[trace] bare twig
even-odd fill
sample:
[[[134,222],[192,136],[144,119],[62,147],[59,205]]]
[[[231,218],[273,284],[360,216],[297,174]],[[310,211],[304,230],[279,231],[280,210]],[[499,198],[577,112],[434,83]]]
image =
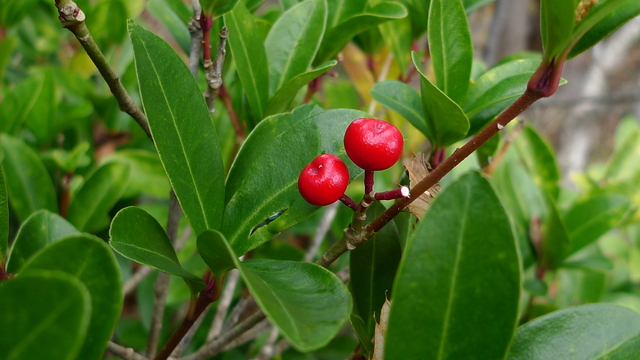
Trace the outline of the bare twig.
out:
[[[225,333],[232,329],[237,323],[240,316],[244,313],[246,309],[255,304],[255,300],[252,298],[242,298],[231,311],[227,319],[224,323],[222,327],[221,333]]]
[[[336,216],[338,207],[341,203],[336,202],[329,206],[328,206],[320,221],[315,234],[309,247],[306,253],[303,261],[308,262],[312,261],[317,252],[329,229],[331,224]]]
[[[219,300],[216,312],[210,329],[208,333],[206,341],[209,342],[214,340],[220,333],[231,302],[239,279],[239,271],[233,269],[226,275],[225,286],[222,296]]]
[[[147,360],[147,358],[137,353],[131,348],[127,348],[116,343],[112,341],[109,341],[107,349],[110,352],[120,357],[125,360]]]
[[[122,85],[119,78],[110,66],[105,57],[97,45],[85,23],[85,13],[72,1],[56,1],[56,5],[62,26],[69,30],[74,34],[93,62],[106,82],[117,101],[120,109],[131,116],[145,132],[150,139],[152,138],[147,119],[142,110],[138,107]]]
[[[201,8],[199,0],[193,0],[192,5],[194,10],[194,14],[189,23],[189,30],[191,37],[191,42],[189,62],[189,68],[194,78],[197,78],[197,74],[199,66],[200,61],[201,47],[203,35],[202,33],[202,29],[200,25],[201,12]]]
[[[482,170],[483,173],[488,176],[491,176],[501,161],[515,139],[520,133],[524,127],[524,123],[521,119],[518,124],[508,136],[501,147],[498,150],[487,166],[485,166]]]
[[[184,336],[178,345],[171,354],[171,358],[176,357],[174,358],[180,357],[182,353],[187,347],[189,345],[195,334],[201,325],[206,315],[210,308],[208,307],[198,318],[193,325]]]
[[[222,74],[222,68],[223,68],[226,55],[226,41],[228,36],[228,32],[227,28],[223,26],[219,33],[219,41],[215,61],[205,59],[204,62],[205,75],[207,80],[208,87],[205,93],[205,98],[210,110],[213,110],[213,104],[223,83]]]
[[[162,328],[163,318],[169,286],[170,277],[169,273],[159,272],[154,289],[154,304],[151,324],[147,346],[147,356],[154,359],[157,350],[160,333]],[[180,217],[182,213],[178,200],[173,190],[170,191],[170,198],[169,211],[167,225],[167,235],[172,243],[176,241]]]
[[[280,334],[278,328],[274,326],[272,326],[267,339],[264,344],[263,344],[259,354],[253,360],[267,360],[272,358],[274,354],[275,350],[275,344]]]

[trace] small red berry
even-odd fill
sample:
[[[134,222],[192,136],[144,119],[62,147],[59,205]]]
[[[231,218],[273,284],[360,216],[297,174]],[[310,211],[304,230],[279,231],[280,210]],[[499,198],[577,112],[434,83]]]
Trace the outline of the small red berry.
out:
[[[321,206],[328,205],[340,199],[346,190],[349,180],[349,172],[345,163],[339,158],[332,154],[324,154],[317,157],[308,165],[302,171],[298,180],[298,189],[303,198],[312,205]]]
[[[401,133],[395,126],[385,121],[369,118],[360,118],[352,122],[347,129],[344,138],[344,144],[346,152],[350,159],[357,165],[365,170],[375,171],[384,170],[395,164],[399,159],[403,149],[404,141]]]

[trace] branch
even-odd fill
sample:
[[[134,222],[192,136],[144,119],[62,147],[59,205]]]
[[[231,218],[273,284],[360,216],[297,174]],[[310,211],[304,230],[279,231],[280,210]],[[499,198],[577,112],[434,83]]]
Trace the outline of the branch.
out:
[[[189,68],[194,78],[197,78],[197,76],[200,58],[200,53],[203,35],[201,26],[200,25],[201,12],[201,8],[199,0],[192,0],[192,5],[194,10],[194,14],[189,23],[188,27],[191,37],[191,42],[189,62]]]
[[[233,269],[227,274],[225,287],[222,295],[219,301],[215,315],[210,329],[208,333],[206,341],[209,342],[214,340],[221,333],[222,327],[235,291],[239,278],[239,270]]]
[[[110,352],[120,357],[125,360],[147,360],[147,358],[137,353],[131,348],[127,348],[116,343],[112,341],[109,341],[107,349]]]
[[[56,5],[62,26],[69,30],[74,34],[93,62],[106,82],[118,103],[120,110],[130,115],[139,125],[145,132],[149,138],[153,141],[146,116],[136,104],[126,91],[120,80],[109,64],[105,57],[98,47],[95,41],[91,35],[85,23],[86,14],[72,1],[56,1]]]

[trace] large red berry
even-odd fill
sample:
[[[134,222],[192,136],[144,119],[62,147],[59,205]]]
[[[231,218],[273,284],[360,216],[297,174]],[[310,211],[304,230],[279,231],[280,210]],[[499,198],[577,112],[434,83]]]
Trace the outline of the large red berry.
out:
[[[365,170],[375,171],[384,170],[395,164],[399,159],[403,149],[404,141],[402,135],[398,129],[390,123],[380,120],[369,118],[360,118],[352,122],[347,129],[344,138],[344,144],[346,152],[350,159],[357,165]]]
[[[341,159],[332,154],[324,154],[317,157],[308,165],[302,171],[298,180],[298,189],[303,198],[312,205],[321,206],[328,205],[340,199],[346,190],[349,180],[349,172],[347,167]]]

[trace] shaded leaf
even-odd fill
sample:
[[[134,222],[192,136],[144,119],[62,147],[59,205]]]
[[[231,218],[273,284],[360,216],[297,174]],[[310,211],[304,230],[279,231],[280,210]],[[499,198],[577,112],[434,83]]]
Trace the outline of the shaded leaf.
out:
[[[113,253],[103,240],[89,236],[79,236],[69,237],[50,245],[29,260],[24,266],[20,275],[21,277],[33,271],[47,270],[60,271],[76,277],[85,285],[91,296],[91,318],[84,342],[77,359],[96,360],[102,359],[109,340],[120,316],[123,301],[122,284],[119,266]]]
[[[0,124],[0,133],[4,133],[15,134],[21,127],[30,112],[35,105],[44,84],[44,79],[40,76],[34,75],[16,85],[15,88],[8,92],[5,92],[3,101],[0,104],[0,116],[3,120]]]
[[[241,0],[200,0],[201,5],[204,13],[213,15],[214,19],[225,14],[232,10]]]
[[[374,99],[390,109],[397,112],[410,122],[413,126],[426,136],[430,133],[427,126],[422,106],[422,100],[419,94],[410,85],[394,80],[387,80],[376,83],[370,90],[371,95]]]
[[[6,36],[5,38],[0,40],[0,79],[4,79],[5,72],[10,60],[11,56],[16,45],[18,40],[17,36]]]
[[[269,94],[269,71],[266,53],[262,38],[255,23],[253,17],[241,2],[233,10],[224,16],[224,21],[229,30],[229,44],[234,60],[238,69],[238,74],[249,103],[254,114],[258,121],[262,120],[268,102]]]
[[[58,215],[45,210],[40,210],[32,215],[23,222],[19,230],[13,243],[10,256],[7,265],[7,271],[10,273],[18,273],[27,260],[41,249],[52,243],[72,235],[80,235],[79,231],[63,218]]]
[[[318,208],[307,203],[300,195],[297,188],[297,182],[300,172],[313,158],[322,153],[332,153],[342,158],[349,165],[351,178],[363,172],[346,157],[343,146],[343,136],[347,126],[354,120],[367,114],[353,110],[335,110],[323,111],[315,106],[306,105],[296,109],[291,113],[281,114],[267,118],[257,126],[246,140],[233,163],[226,182],[226,204],[222,230],[237,254],[244,254],[267,241],[274,235],[310,216]],[[283,211],[282,215],[267,225],[253,231],[251,230],[274,214]],[[282,156],[286,156],[286,161],[282,161]]]
[[[222,234],[215,231],[207,231],[198,237],[198,247],[205,261],[212,268],[226,268],[233,260],[245,283],[264,312],[293,346],[300,351],[311,351],[325,346],[335,335],[348,318],[351,311],[351,299],[345,285],[331,272],[313,263],[260,259],[254,259],[240,262]],[[226,255],[221,253],[226,247]],[[218,254],[212,258],[208,256]]]
[[[515,336],[507,360],[540,360],[555,359],[588,360],[605,359],[612,360],[633,359],[640,351],[640,315],[632,310],[611,304],[591,304],[557,311],[536,319],[519,328]]]
[[[69,204],[67,216],[67,220],[76,227],[79,231],[93,232],[104,229],[108,226],[110,219],[108,212],[113,207],[123,194],[129,182],[129,168],[127,164],[117,163],[107,163],[99,167],[82,185],[74,194]]]
[[[8,244],[9,230],[9,220],[8,197],[6,183],[4,173],[0,165],[0,267],[4,267],[6,258]]]
[[[91,297],[83,283],[75,277],[59,271],[35,271],[4,282],[0,288],[0,308],[5,310],[0,312],[0,328],[7,329],[0,338],[0,353],[6,359],[55,360],[75,360],[83,343],[91,316]]]
[[[183,2],[179,1],[155,0],[151,0],[147,2],[146,9],[156,18],[165,25],[182,50],[188,53],[190,49],[190,36],[187,24],[188,24],[189,18],[183,18],[182,11],[176,11],[178,7],[180,10],[184,9],[189,13],[188,7]],[[168,11],[169,7],[172,11]]]
[[[496,0],[463,0],[463,3],[466,13],[469,14],[479,8],[495,1]]]
[[[105,162],[114,162],[128,165],[130,172],[130,181],[122,198],[131,198],[141,194],[148,194],[160,198],[168,198],[170,190],[170,186],[166,175],[157,154],[148,151],[135,149],[127,149],[116,152],[105,160]]]
[[[155,218],[145,211],[136,207],[128,207],[119,211],[113,219],[110,230],[110,245],[117,252],[128,259],[167,273],[184,278],[194,294],[204,288],[204,282],[199,278],[183,268],[180,264],[174,249],[165,231]]]
[[[540,4],[540,23],[542,42],[544,53],[545,62],[557,57],[563,53],[566,49],[567,44],[570,43],[575,21],[575,0],[542,0]]]
[[[430,208],[428,215],[420,222],[406,246],[395,282],[385,344],[385,359],[500,359],[505,357],[518,317],[518,306],[521,282],[520,260],[508,217],[488,181],[475,171],[461,177],[441,192]],[[419,312],[415,309],[429,309]]]
[[[56,193],[51,179],[44,165],[36,152],[22,141],[16,138],[3,134],[0,137],[0,148],[4,156],[2,166],[7,180],[6,184],[11,205],[19,220],[23,221],[34,212],[40,209],[45,209],[53,212],[57,212],[57,204]]]
[[[520,158],[534,181],[544,192],[554,200],[557,200],[560,190],[558,183],[560,179],[560,172],[553,152],[550,145],[543,139],[539,133],[530,126],[526,126],[520,136],[516,138],[515,144],[519,154]]]
[[[141,95],[153,138],[161,161],[182,208],[196,234],[208,229],[219,229],[222,216],[224,196],[222,185],[224,181],[224,169],[220,154],[219,144],[206,103],[192,75],[182,60],[164,40],[137,25],[130,23],[129,30],[135,54],[137,72]]]
[[[460,0],[431,0],[429,13],[428,30],[429,49],[436,80],[437,87],[456,103],[462,105],[466,97],[469,85],[473,56],[473,46],[469,26],[464,8]]]

